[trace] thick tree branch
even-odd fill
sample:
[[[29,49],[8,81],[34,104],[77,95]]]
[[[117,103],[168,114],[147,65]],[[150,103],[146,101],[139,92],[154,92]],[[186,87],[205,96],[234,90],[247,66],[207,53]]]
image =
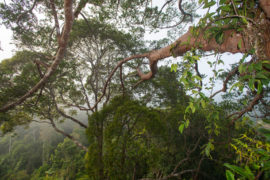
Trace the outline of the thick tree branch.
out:
[[[88,2],[88,0],[81,0],[78,5],[74,12],[74,18],[77,18],[79,14],[80,14],[82,9],[85,7]]]
[[[72,1],[73,0],[65,0],[64,3],[65,21],[64,28],[62,32],[60,40],[59,47],[54,60],[51,65],[47,70],[42,79],[31,89],[24,95],[14,102],[8,104],[0,108],[0,112],[5,112],[24,102],[26,99],[30,97],[47,82],[50,76],[54,73],[57,68],[59,63],[63,59],[69,37],[70,32],[72,27],[73,21]]]
[[[270,1],[268,0],[260,0],[260,6],[263,10],[268,18],[270,18]]]
[[[215,38],[210,39],[210,40],[205,38],[204,36],[204,32],[201,31],[198,36],[199,37],[194,37],[191,32],[191,28],[190,27],[189,31],[178,39],[172,44],[166,47],[162,48],[158,50],[151,51],[147,57],[149,60],[150,69],[151,71],[146,74],[141,73],[143,72],[138,71],[138,73],[142,80],[147,80],[151,78],[156,74],[157,70],[157,62],[162,59],[172,56],[172,54],[175,56],[180,56],[182,55],[193,48],[197,48],[202,50],[205,51],[217,51],[221,53],[227,52],[234,53],[244,53],[248,52],[250,48],[248,45],[244,45],[243,43],[245,39],[242,35],[233,30],[225,30],[224,33],[224,41],[222,44],[218,44],[215,39]],[[240,49],[237,43],[242,42],[241,48]]]

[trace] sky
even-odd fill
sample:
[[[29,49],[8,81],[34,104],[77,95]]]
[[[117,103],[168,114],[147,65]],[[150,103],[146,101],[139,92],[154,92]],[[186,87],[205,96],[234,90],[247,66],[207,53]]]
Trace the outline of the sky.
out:
[[[14,54],[14,50],[17,48],[12,44],[11,45],[12,37],[12,33],[11,31],[6,29],[4,26],[0,26],[0,48],[1,46],[0,55],[0,61],[4,59],[12,57],[12,55]]]
[[[16,46],[12,44],[12,33],[11,31],[6,29],[4,26],[0,26],[0,48],[1,46],[0,55],[0,61],[4,59],[9,58],[13,56],[16,50]],[[216,57],[214,56],[207,56],[209,57],[205,57],[200,61],[199,62],[199,70],[201,74],[204,74],[208,76],[204,82],[205,83],[209,82],[208,81],[207,79],[212,76],[213,76],[213,72],[210,70],[210,66],[207,63],[207,61],[215,61]],[[223,68],[221,69],[229,69],[230,65],[231,64],[235,63],[237,60],[241,59],[242,55],[240,54],[233,55],[229,54],[223,54],[221,58],[225,61],[225,65],[219,66],[218,65],[217,69]],[[147,34],[146,36],[148,40],[157,40],[166,37],[167,35],[166,31],[164,31],[157,34]],[[217,81],[216,85],[214,88],[213,93],[217,90],[222,88],[222,82]],[[160,7],[164,4],[165,0],[159,0],[161,1],[156,1],[154,5],[158,5]],[[180,57],[173,59],[172,63],[174,63],[178,61],[181,61],[181,57]],[[198,13],[202,15],[205,13],[204,10],[199,10]],[[158,64],[162,65],[164,61],[162,61]],[[210,92],[205,92],[209,95]],[[218,100],[221,97],[217,97]],[[196,22],[192,23],[195,24]]]

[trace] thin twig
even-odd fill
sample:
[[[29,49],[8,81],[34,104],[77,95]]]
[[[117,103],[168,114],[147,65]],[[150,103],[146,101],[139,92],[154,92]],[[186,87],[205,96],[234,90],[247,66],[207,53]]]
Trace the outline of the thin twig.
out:
[[[235,14],[238,15],[238,13],[235,5],[233,0],[230,0],[232,4]]]
[[[263,94],[262,93],[260,94],[256,94],[256,95],[246,108],[241,111],[233,113],[226,117],[228,118],[232,118],[230,117],[236,116],[231,122],[231,124],[234,124],[235,121],[240,118],[246,113],[250,111],[252,111],[253,107],[257,104],[258,104],[259,100],[263,98]]]
[[[37,0],[35,0],[31,8],[28,10],[19,15],[16,22],[17,23],[20,21],[23,16],[29,13],[33,13],[32,12],[37,3]]]

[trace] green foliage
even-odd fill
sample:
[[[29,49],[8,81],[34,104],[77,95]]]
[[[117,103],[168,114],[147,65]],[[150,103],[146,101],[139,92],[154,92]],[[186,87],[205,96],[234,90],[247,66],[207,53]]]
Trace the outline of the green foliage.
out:
[[[224,166],[225,166],[234,172],[242,178],[249,179],[254,179],[256,175],[262,173],[260,172],[265,172],[263,176],[265,179],[269,178],[270,174],[270,147],[269,143],[258,140],[257,139],[248,137],[245,133],[239,138],[233,139],[235,143],[231,143],[231,146],[235,151],[238,156],[236,162],[238,166],[225,163]]]

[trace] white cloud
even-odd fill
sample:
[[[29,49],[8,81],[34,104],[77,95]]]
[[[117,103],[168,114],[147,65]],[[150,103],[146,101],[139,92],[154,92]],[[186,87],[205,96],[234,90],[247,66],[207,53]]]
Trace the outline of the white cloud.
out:
[[[0,61],[4,59],[12,57],[13,53],[14,55],[15,45],[11,44],[12,40],[12,31],[7,29],[3,26],[0,26],[0,48],[1,46],[0,55]]]

